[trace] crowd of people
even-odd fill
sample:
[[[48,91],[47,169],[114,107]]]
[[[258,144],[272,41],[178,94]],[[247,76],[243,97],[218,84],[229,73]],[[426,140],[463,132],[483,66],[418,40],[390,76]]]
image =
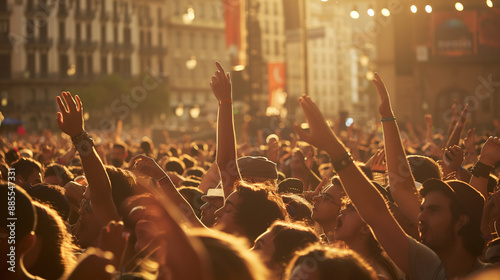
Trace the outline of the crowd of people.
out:
[[[23,138],[1,138],[0,164],[2,204],[0,234],[0,279],[166,279],[236,280],[291,279],[391,280],[464,279],[500,279],[500,241],[497,224],[500,219],[500,196],[498,174],[500,163],[500,139],[491,131],[476,135],[476,130],[467,123],[467,105],[463,110],[453,103],[453,116],[446,134],[434,134],[432,116],[425,115],[426,131],[418,131],[408,124],[404,138],[391,106],[390,97],[381,78],[376,73],[374,82],[380,98],[379,110],[383,135],[350,129],[342,131],[330,126],[312,99],[304,94],[298,101],[310,127],[306,130],[295,124],[295,136],[288,140],[277,131],[255,145],[250,144],[248,131],[237,141],[235,133],[230,75],[216,62],[217,69],[209,84],[219,103],[216,141],[186,140],[178,143],[167,139],[156,148],[149,138],[143,138],[140,144],[125,140],[119,134],[108,139],[87,133],[84,124],[84,108],[80,97],[64,91],[56,99],[59,109],[56,120],[62,135],[52,135],[51,131]]]

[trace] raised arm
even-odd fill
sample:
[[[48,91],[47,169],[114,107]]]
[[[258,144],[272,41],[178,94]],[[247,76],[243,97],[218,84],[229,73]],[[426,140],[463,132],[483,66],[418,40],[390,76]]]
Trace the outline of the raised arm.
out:
[[[162,190],[172,203],[177,206],[178,210],[182,213],[185,218],[185,221],[189,223],[195,227],[205,227],[195,214],[191,206],[184,198],[179,192],[175,186],[172,182],[167,174],[156,162],[153,158],[143,155],[139,155],[130,160],[130,166],[133,170],[155,179],[159,184]]]
[[[233,121],[233,111],[231,87],[230,76],[228,72],[227,75],[220,64],[216,61],[216,65],[218,69],[212,77],[210,85],[214,94],[217,99],[219,104],[218,109],[217,134],[217,149],[216,160],[219,170],[225,197],[228,197],[234,188],[234,183],[241,178],[238,170],[236,152],[236,142]]]
[[[477,190],[487,199],[488,197],[487,185],[490,172],[493,171],[494,166],[500,159],[500,138],[496,137],[490,137],[486,142],[483,147],[480,154],[479,159],[474,166],[472,172],[472,176],[469,184]]]
[[[408,256],[409,248],[409,244],[407,236],[393,217],[389,211],[382,196],[359,168],[354,164],[342,142],[337,137],[327,124],[323,116],[316,105],[309,97],[304,95],[299,100],[300,105],[305,115],[310,127],[310,135],[303,131],[296,123],[294,128],[301,139],[317,147],[326,151],[330,156],[347,194],[356,206],[358,211],[364,220],[370,225],[379,241],[391,258],[403,272],[409,273],[409,260]]]
[[[389,178],[390,191],[396,203],[401,211],[414,225],[418,225],[418,217],[420,210],[421,199],[416,189],[414,179],[409,166],[400,136],[400,132],[393,113],[387,89],[378,74],[375,74],[374,83],[379,94],[380,100],[379,112],[381,116],[384,135],[384,143],[386,158],[387,170]]]
[[[449,138],[446,144],[446,147],[454,146],[455,145],[459,145],[460,138],[463,130],[465,126],[468,110],[468,105],[467,103],[462,111],[458,120]]]
[[[57,113],[57,123],[60,130],[70,136],[75,147],[80,156],[87,181],[88,181],[92,208],[98,221],[101,226],[106,226],[111,220],[120,220],[118,213],[112,198],[112,189],[110,181],[103,164],[94,147],[93,141],[84,130],[83,111],[82,102],[77,94],[74,99],[69,92],[62,92],[62,94],[56,98],[60,112]]]

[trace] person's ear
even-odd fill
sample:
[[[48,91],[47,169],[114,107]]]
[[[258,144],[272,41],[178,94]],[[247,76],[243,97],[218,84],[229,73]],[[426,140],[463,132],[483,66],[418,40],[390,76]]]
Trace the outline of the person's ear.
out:
[[[458,220],[455,224],[455,229],[457,232],[464,226],[470,222],[470,217],[467,215],[460,215],[459,219]]]

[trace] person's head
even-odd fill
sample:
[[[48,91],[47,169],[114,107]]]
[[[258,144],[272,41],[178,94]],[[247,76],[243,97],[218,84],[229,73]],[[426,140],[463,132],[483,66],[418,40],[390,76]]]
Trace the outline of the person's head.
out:
[[[201,212],[200,208],[204,203],[202,199],[200,198],[203,196],[203,192],[199,189],[195,187],[187,187],[183,186],[178,189],[179,192],[190,205],[194,211],[197,217],[200,218],[201,216]]]
[[[414,179],[419,183],[423,183],[427,180],[432,178],[437,179],[442,179],[442,172],[441,168],[437,162],[430,158],[425,156],[417,155],[412,155],[407,157]]]
[[[212,227],[215,222],[215,212],[224,205],[224,193],[222,188],[212,188],[207,191],[207,194],[202,196],[201,198],[205,203],[200,207],[201,213],[201,220],[204,225],[208,227]]]
[[[28,190],[31,186],[42,182],[42,167],[40,163],[30,158],[20,158],[12,164],[11,168],[15,169],[15,183],[20,186]]]
[[[455,245],[460,242],[467,252],[476,257],[482,253],[485,243],[480,231],[480,224],[484,202],[483,196],[476,190],[468,184],[457,180],[453,180],[444,182],[436,179],[430,179],[424,183],[420,193],[423,198],[419,220],[419,226],[420,238],[423,243],[432,249],[437,252]]]
[[[17,161],[20,157],[20,156],[17,150],[15,149],[11,149],[5,153],[5,159],[6,163],[10,166],[13,162]]]
[[[267,186],[255,184],[251,185],[243,181],[239,181],[236,186],[236,190],[228,196],[223,207],[216,211],[216,228],[222,231],[229,233],[246,237],[251,243],[261,234],[266,231],[269,226],[276,220],[284,220],[288,219],[285,207],[281,197],[269,190]]]
[[[119,212],[120,216],[127,214],[120,211],[121,205],[125,199],[133,195],[134,191],[134,188],[136,188],[136,182],[135,177],[132,172],[121,168],[117,168],[112,166],[106,166],[105,168],[111,183],[112,189],[112,196],[115,206]]]
[[[238,159],[238,165],[241,176],[243,180],[252,183],[267,183],[277,185],[277,181],[278,177],[277,167],[275,163],[262,156],[245,156]]]
[[[48,205],[52,207],[61,217],[65,222],[68,218],[70,210],[70,206],[68,200],[65,195],[65,189],[57,185],[53,185],[45,183],[41,183],[33,186],[28,192],[32,198]]]
[[[490,263],[500,263],[500,237],[497,237],[489,242],[487,245],[484,256],[485,262]]]
[[[127,156],[127,149],[125,145],[126,144],[114,143],[111,152],[111,162],[113,166],[118,167],[122,167],[124,163]]]
[[[378,279],[375,272],[358,254],[351,250],[323,247],[316,245],[308,248],[299,254],[293,259],[288,267],[285,279],[290,280],[329,280],[333,279],[338,280],[374,280]]]
[[[175,157],[170,157],[168,161],[166,161],[165,166],[165,171],[170,172],[168,171],[175,172],[179,175],[181,175],[183,174],[185,169],[185,165],[184,162],[179,159]]]
[[[335,225],[337,218],[341,208],[342,197],[345,195],[342,185],[338,177],[334,177],[331,184],[324,188],[324,190],[317,196],[313,197],[313,211],[312,218],[323,227],[326,225]]]
[[[184,154],[179,157],[180,159],[184,164],[186,169],[188,169],[196,165],[197,161],[194,158],[187,154]]]
[[[278,193],[283,194],[296,194],[301,195],[303,192],[303,183],[301,180],[294,178],[288,178],[281,181],[278,185]]]
[[[37,215],[33,205],[32,200],[25,190],[10,182],[0,181],[0,199],[4,202],[0,214],[0,272],[6,272],[11,266],[15,270],[19,268],[19,262],[35,243],[36,239],[34,232],[37,225]],[[8,240],[15,238],[15,251],[11,250],[11,245]],[[15,213],[7,206],[15,205]],[[9,221],[8,218],[18,218],[14,221]]]
[[[319,238],[313,230],[309,227],[303,226],[299,224],[295,224],[277,221],[265,232],[257,238],[252,249],[260,254],[262,258],[261,258],[270,270],[283,270],[293,257],[295,252],[303,249],[314,243],[319,242]]]
[[[292,221],[296,221],[303,222],[311,226],[315,225],[314,224],[314,220],[312,218],[312,205],[307,200],[302,197],[295,194],[282,194],[281,196],[286,207],[287,212],[289,216]]]
[[[38,220],[35,232],[37,238],[35,245],[28,253],[25,259],[25,266],[30,273],[41,277],[45,279],[58,279],[67,274],[72,269],[76,262],[75,252],[78,248],[73,244],[71,236],[67,230],[66,226],[60,216],[53,210],[49,207],[43,204],[37,202],[33,202],[37,213]]]
[[[231,280],[235,279],[242,280],[263,280],[268,279],[268,272],[264,265],[256,253],[248,250],[248,246],[244,239],[237,238],[231,235],[216,231],[198,230],[193,230],[192,235],[198,238],[205,247],[211,263],[212,278],[219,280]]]
[[[201,167],[193,167],[186,169],[183,174],[184,177],[194,176],[199,179],[201,179],[205,173],[205,170]]]
[[[153,144],[150,138],[144,138],[142,142],[140,144],[141,153],[145,154],[146,155],[151,155],[153,152]]]
[[[64,187],[66,184],[74,179],[74,175],[68,170],[68,168],[60,164],[56,163],[52,163],[45,168],[44,176],[44,183],[52,184],[53,185],[58,185],[62,187]]]

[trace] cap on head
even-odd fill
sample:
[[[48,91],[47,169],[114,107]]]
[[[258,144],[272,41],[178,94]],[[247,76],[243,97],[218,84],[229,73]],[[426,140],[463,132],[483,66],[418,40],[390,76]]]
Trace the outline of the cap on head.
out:
[[[463,208],[470,217],[472,221],[479,226],[481,221],[482,214],[485,200],[481,193],[468,184],[464,182],[456,180],[450,180],[444,182],[438,179],[429,179],[423,183],[422,188],[419,193],[424,197],[429,193],[437,190],[442,191],[455,198],[458,202]]]
[[[213,189],[208,189],[207,194],[202,196],[201,198],[204,202],[208,202],[209,199],[219,198],[223,199],[224,197],[224,192],[222,188],[211,188]]]
[[[298,179],[294,178],[288,178],[279,183],[278,188],[278,193],[286,193],[299,194],[299,195],[303,193],[303,182]]]
[[[265,157],[259,156],[246,156],[238,159],[238,164],[241,176],[246,177],[260,177],[272,179],[277,179],[278,177],[277,167],[275,163],[269,160]]]

